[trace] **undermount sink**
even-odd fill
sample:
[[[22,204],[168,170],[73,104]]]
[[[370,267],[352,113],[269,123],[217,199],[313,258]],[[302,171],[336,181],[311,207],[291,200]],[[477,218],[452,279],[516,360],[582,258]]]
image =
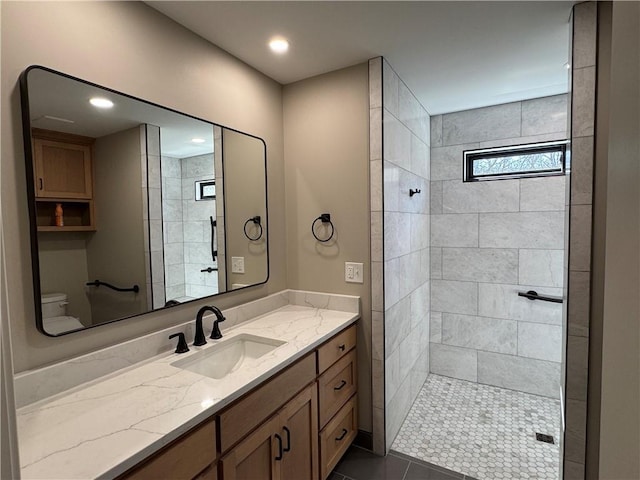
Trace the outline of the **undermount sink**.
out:
[[[172,366],[215,379],[221,379],[238,370],[244,365],[263,356],[287,342],[279,340],[247,334],[241,334],[235,337],[228,339],[188,357],[171,363]]]

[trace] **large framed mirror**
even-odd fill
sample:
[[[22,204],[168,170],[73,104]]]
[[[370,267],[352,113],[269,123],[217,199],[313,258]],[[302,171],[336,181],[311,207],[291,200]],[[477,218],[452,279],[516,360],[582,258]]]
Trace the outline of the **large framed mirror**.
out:
[[[58,336],[266,282],[269,274],[266,169],[266,144],[260,138],[142,100],[42,66],[30,66],[20,77],[33,275],[33,285],[37,328],[46,335]]]

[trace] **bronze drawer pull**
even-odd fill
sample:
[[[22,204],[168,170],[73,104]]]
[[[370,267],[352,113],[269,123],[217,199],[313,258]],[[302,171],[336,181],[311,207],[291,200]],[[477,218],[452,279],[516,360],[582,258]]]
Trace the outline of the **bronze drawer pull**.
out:
[[[286,426],[282,429],[286,432],[287,436],[287,446],[282,450],[285,452],[289,452],[291,448],[291,436],[290,431]]]
[[[334,390],[337,391],[342,389],[347,383],[345,380],[342,380],[338,386],[334,387]]]
[[[338,346],[339,350],[344,351],[345,349],[345,344],[341,344]]]
[[[275,434],[276,439],[277,437],[278,443],[278,454],[275,458],[276,461],[278,461],[282,460],[283,456],[283,444],[281,436],[279,434]]]
[[[340,436],[335,438],[336,441],[340,441],[344,439],[348,432],[346,428],[345,430],[344,427]]]

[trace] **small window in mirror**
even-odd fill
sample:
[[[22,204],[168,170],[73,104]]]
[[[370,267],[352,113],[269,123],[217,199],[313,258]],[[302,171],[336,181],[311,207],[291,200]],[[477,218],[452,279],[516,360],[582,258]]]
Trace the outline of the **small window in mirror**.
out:
[[[565,167],[566,141],[558,141],[514,146],[463,151],[464,169],[464,182],[478,181],[559,175],[565,174]]]
[[[205,180],[201,181],[195,181],[195,201],[206,200],[211,200],[216,198],[215,180]]]

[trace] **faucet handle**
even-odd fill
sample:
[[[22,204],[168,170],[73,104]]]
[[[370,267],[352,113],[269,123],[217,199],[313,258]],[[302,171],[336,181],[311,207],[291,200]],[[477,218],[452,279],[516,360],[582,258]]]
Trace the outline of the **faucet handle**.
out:
[[[175,353],[185,353],[189,351],[189,349],[185,338],[185,334],[182,332],[178,332],[180,333],[176,333],[169,336],[169,340],[175,337],[178,337],[178,341]]]
[[[214,339],[218,339],[222,338],[223,335],[222,335],[218,324],[226,319],[223,317],[219,319],[214,320],[212,332],[209,338]]]

